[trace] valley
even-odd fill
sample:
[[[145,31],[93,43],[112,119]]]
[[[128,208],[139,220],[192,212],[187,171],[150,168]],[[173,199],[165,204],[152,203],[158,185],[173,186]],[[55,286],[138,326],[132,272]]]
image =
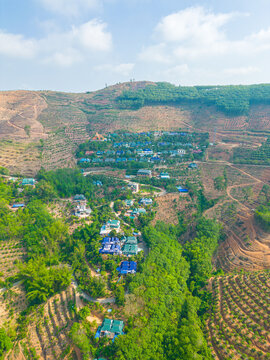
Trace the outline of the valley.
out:
[[[261,101],[260,86],[249,86],[250,98],[246,98],[242,87],[174,88],[164,83],[131,82],[112,86],[96,92],[77,94],[46,91],[34,92],[0,92],[0,328],[4,340],[0,348],[4,360],[107,359],[149,360],[154,359],[270,359],[269,317],[270,223],[269,219],[270,189],[270,123],[268,97]],[[262,89],[267,93],[268,87],[262,84]],[[238,101],[233,96],[237,91]]]

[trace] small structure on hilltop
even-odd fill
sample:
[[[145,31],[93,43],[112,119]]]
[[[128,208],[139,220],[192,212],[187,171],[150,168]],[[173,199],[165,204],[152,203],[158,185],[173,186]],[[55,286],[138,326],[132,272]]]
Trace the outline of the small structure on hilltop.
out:
[[[125,206],[129,207],[133,206],[134,202],[133,200],[126,199],[125,201],[124,199]]]
[[[25,204],[23,203],[14,203],[12,206],[13,209],[24,208],[25,206]]]
[[[144,157],[142,156],[149,156],[153,155],[153,150],[149,149],[145,149],[141,150],[143,149],[138,149],[137,152],[138,156]]]
[[[133,256],[138,254],[138,245],[134,244],[127,244],[127,243],[123,245],[122,251],[123,255],[128,256]]]
[[[100,235],[107,235],[113,230],[114,230],[118,233],[120,230],[120,220],[109,220],[106,224],[102,226],[100,231]]]
[[[103,186],[103,183],[99,180],[94,180],[93,183],[93,185],[99,186]]]
[[[170,179],[170,175],[166,172],[161,172],[160,175],[160,179]]]
[[[36,180],[33,178],[24,178],[21,183],[22,186],[27,186],[27,185],[31,186],[35,186]]]
[[[120,241],[118,238],[114,237],[105,237],[102,242],[102,246],[99,250],[99,253],[102,254],[120,255],[121,253]]]
[[[153,201],[151,198],[143,198],[140,200],[140,204],[147,205],[152,205]]]
[[[91,212],[92,212],[91,208],[87,206],[87,201],[86,197],[82,194],[78,194],[74,196],[73,200],[75,204],[74,215],[78,217],[86,217],[90,216]]]
[[[137,183],[129,183],[128,186],[129,189],[131,189],[132,193],[138,193],[139,191],[139,184]]]
[[[179,149],[178,148],[177,153],[181,156],[186,154],[186,150],[184,149]]]
[[[150,177],[152,177],[152,171],[147,169],[139,169],[137,173],[137,176]]]
[[[133,261],[123,261],[117,269],[118,270],[120,274],[135,274],[137,270],[137,263]]]
[[[102,325],[98,328],[95,338],[103,337],[107,337],[111,339],[113,339],[118,336],[121,335],[123,335],[124,323],[122,320],[116,320],[104,318]]]
[[[179,185],[180,186],[176,186],[177,190],[181,193],[188,193],[188,189],[184,188],[183,187]]]
[[[79,163],[90,163],[90,159],[88,158],[81,158],[79,161]]]
[[[109,243],[120,244],[120,242],[119,238],[115,237],[104,237],[102,241],[102,245],[108,244]]]
[[[89,206],[88,208],[86,204],[77,204],[74,211],[74,215],[78,217],[86,217],[90,216],[92,211],[90,207]]]
[[[125,243],[122,249],[122,253],[127,256],[137,255],[138,253],[138,245],[137,238],[134,236],[128,236],[127,238],[123,238],[125,239]]]
[[[84,201],[86,202],[86,197],[82,194],[76,194],[73,199],[75,202],[79,202]]]
[[[196,163],[190,163],[188,166],[189,169],[197,169],[198,167]]]
[[[143,208],[135,208],[131,210],[131,216],[138,216],[142,214],[146,214],[146,210]]]
[[[104,142],[102,141],[107,141],[107,138],[106,138],[102,135],[96,132],[95,136],[90,140],[93,141],[100,141]]]
[[[155,156],[151,157],[150,161],[153,162],[160,162],[161,160],[162,159],[158,156]]]

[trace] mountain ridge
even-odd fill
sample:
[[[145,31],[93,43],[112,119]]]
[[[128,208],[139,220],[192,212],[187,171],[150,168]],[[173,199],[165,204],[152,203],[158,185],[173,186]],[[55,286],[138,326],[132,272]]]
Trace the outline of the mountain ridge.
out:
[[[0,92],[0,166],[4,166],[16,172],[35,173],[42,167],[49,169],[74,166],[75,162],[74,153],[77,145],[89,139],[91,135],[97,131],[103,133],[125,130],[131,132],[184,129],[190,131],[216,132],[222,138],[238,138],[239,134],[250,133],[263,136],[267,135],[270,130],[270,104],[266,103],[251,104],[247,113],[233,115],[229,115],[218,109],[214,103],[202,103],[186,101],[178,102],[157,102],[152,104],[146,103],[137,109],[131,108],[121,108],[117,100],[127,92],[134,94],[140,93],[154,86],[157,90],[161,83],[143,81],[141,82],[129,82],[116,84],[97,91],[82,93],[70,93],[54,91],[25,91],[21,90]],[[21,161],[17,161],[17,153],[13,151],[18,146]],[[168,88],[172,89],[171,85],[165,84]],[[11,156],[6,156],[8,151]]]

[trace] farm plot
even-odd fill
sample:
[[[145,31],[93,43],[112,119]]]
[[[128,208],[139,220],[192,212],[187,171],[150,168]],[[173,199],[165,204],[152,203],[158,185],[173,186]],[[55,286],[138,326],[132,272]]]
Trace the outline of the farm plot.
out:
[[[40,154],[40,149],[38,144],[32,143],[26,143],[7,141],[0,141],[0,165],[9,169],[13,172],[19,171],[25,175],[32,175],[37,172],[40,168],[40,161],[41,163]]]
[[[26,310],[28,303],[22,283],[17,283],[11,288],[6,290],[6,289],[0,291],[0,327],[4,327],[7,328],[16,326],[16,321],[22,311]]]
[[[234,275],[212,279],[210,285],[213,298],[212,308],[206,323],[206,331],[208,343],[215,359],[270,359],[270,338],[269,334],[270,326],[270,306],[269,302],[270,294],[270,273],[268,271],[248,274]]]
[[[7,279],[6,278],[14,275],[17,271],[16,263],[21,261],[22,260],[23,260],[26,255],[26,251],[25,250],[20,243],[14,241],[11,241],[7,242],[1,242],[0,247],[0,270],[1,280]]]
[[[253,271],[266,269],[270,267],[270,235],[258,228],[254,222],[253,216],[242,213],[235,216],[233,215],[227,223],[225,222],[224,226],[227,236],[226,240],[220,244],[215,259],[217,266],[222,268],[223,270],[228,271],[244,269]]]
[[[61,167],[73,167],[75,164],[75,159],[73,153],[75,150],[75,146],[73,142],[69,139],[66,136],[63,129],[55,134],[51,134],[46,142],[45,142],[42,155],[42,165],[46,170],[50,170],[55,169]]]
[[[70,287],[66,290],[48,300],[46,304],[39,307],[35,313],[31,315],[30,321],[27,333],[27,338],[21,344],[25,354],[29,358],[33,359],[37,358],[42,360],[69,359],[78,359],[68,335],[70,329],[75,318],[75,298],[76,296],[74,287]],[[34,353],[36,357],[32,357]]]
[[[157,221],[163,221],[169,224],[177,224],[178,220],[179,212],[186,210],[191,214],[195,212],[195,206],[191,202],[187,195],[182,195],[175,193],[170,193],[172,194],[167,194],[161,197],[157,197],[156,202],[157,200],[158,207],[157,212],[153,221],[151,225],[155,225]]]

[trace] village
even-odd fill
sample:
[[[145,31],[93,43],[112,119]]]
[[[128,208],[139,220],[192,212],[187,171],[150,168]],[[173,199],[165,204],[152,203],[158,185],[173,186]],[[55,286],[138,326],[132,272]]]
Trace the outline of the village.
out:
[[[124,335],[127,324],[127,318],[121,311],[122,301],[127,294],[123,292],[131,278],[136,276],[150,250],[141,233],[142,226],[151,222],[160,206],[158,201],[170,193],[179,194],[183,202],[190,201],[190,189],[197,181],[199,170],[199,161],[203,158],[208,145],[207,136],[200,134],[191,134],[179,132],[153,132],[137,134],[109,134],[105,137],[97,133],[88,143],[80,145],[76,155],[83,154],[78,160],[78,168],[70,170],[74,181],[79,181],[82,186],[73,186],[76,192],[67,192],[68,196],[62,195],[59,199],[52,194],[47,206],[50,213],[54,218],[60,217],[68,225],[70,236],[78,231],[82,226],[91,228],[95,224],[99,227],[93,238],[86,238],[89,255],[85,255],[86,266],[84,272],[74,270],[72,283],[76,294],[74,306],[78,310],[93,305],[91,319],[94,323],[91,330],[94,335],[94,340],[103,345],[113,341],[120,335]],[[15,189],[16,200],[9,204],[10,209],[14,212],[27,210],[30,198],[37,199],[48,191],[46,183],[48,178],[39,173],[37,177],[6,177]],[[59,170],[59,187],[61,182],[61,170]],[[193,178],[191,184],[186,181]]]
[[[80,145],[77,152],[78,164],[81,168],[86,168],[90,166],[107,166],[120,167],[127,163],[139,162],[150,168],[157,164],[161,165],[172,164],[176,164],[182,162],[201,160],[204,158],[206,150],[209,144],[207,133],[169,132],[162,132],[132,133],[117,133],[107,134],[106,137],[97,133],[88,143]]]

